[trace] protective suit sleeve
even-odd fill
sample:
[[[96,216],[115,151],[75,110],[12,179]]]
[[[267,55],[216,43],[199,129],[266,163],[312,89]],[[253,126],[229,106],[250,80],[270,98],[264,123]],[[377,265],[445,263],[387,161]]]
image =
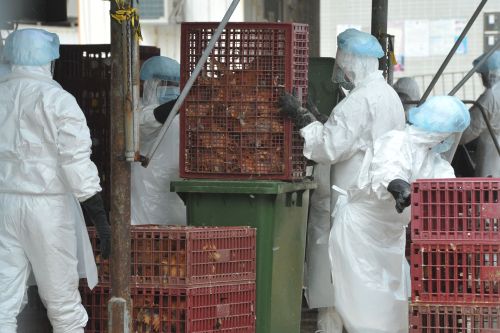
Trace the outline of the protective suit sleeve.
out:
[[[89,129],[87,126],[85,117],[75,100],[69,93],[62,91],[55,105],[57,118],[56,122],[57,130],[57,145],[59,157],[59,162],[66,181],[69,187],[78,200],[81,202],[91,197],[101,190],[97,168],[90,158],[91,152],[91,141]]]
[[[333,116],[330,116],[324,125],[320,121],[316,121],[301,129],[300,132],[305,141],[303,153],[305,157],[318,163],[329,164],[333,164],[350,158],[363,147],[362,138],[368,123],[371,119],[369,112],[366,112],[367,106],[362,104],[365,102],[358,99],[346,98],[333,111]]]
[[[481,135],[481,134],[487,127],[480,109],[476,106],[472,106],[470,110],[470,114],[471,118],[469,127],[463,132],[460,143],[465,144],[475,139]],[[494,97],[492,94],[491,89],[487,89],[478,99],[477,102],[484,107],[487,117],[490,109],[491,101]]]
[[[375,141],[374,146],[374,155],[370,167],[371,183],[372,191],[376,194],[379,199],[387,199],[392,196],[387,190],[389,183],[395,179],[400,179],[410,183],[412,175],[412,163],[411,142],[408,141],[404,131],[391,131],[386,134]]]

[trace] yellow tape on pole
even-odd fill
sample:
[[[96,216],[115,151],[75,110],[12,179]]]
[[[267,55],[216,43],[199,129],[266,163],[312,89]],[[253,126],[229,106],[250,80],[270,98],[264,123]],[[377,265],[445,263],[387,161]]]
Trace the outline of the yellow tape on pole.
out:
[[[137,39],[142,40],[142,36],[140,24],[139,19],[139,15],[137,9],[129,6],[125,6],[124,2],[121,0],[115,0],[118,8],[114,13],[111,13],[111,17],[117,21],[117,22],[121,23],[125,21],[130,21],[131,25],[135,30]]]

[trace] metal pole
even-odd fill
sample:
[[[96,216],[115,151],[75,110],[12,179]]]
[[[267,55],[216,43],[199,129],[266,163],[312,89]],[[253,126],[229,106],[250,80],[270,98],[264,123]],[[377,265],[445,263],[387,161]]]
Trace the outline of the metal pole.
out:
[[[110,264],[111,286],[111,299],[108,304],[108,333],[131,333],[131,303],[129,286],[130,274],[130,165],[126,160],[126,147],[130,142],[128,135],[130,135],[130,124],[133,117],[132,69],[135,64],[132,55],[135,41],[135,37],[129,21],[119,22],[111,18],[111,112],[110,116],[111,136],[111,202],[110,217],[112,229],[112,247]],[[111,1],[111,12],[115,13],[118,8],[116,1]],[[123,0],[122,3],[126,6],[132,6],[132,0]]]
[[[387,31],[388,9],[388,0],[372,0],[372,6],[371,29],[371,34],[376,37],[379,41],[384,51],[384,55],[386,55],[387,55]],[[379,67],[383,72],[383,76],[387,78],[388,72],[388,60],[386,56],[385,56],[380,60]]]
[[[203,53],[190,77],[172,109],[168,117],[163,125],[159,134],[154,144],[146,156],[142,157],[141,166],[147,167],[170,125],[189,92],[194,82],[201,71],[212,50],[237,6],[240,0],[233,0],[233,1],[227,11]]]
[[[477,69],[483,65],[487,60],[500,46],[500,40],[498,40],[494,46],[494,47],[490,49],[478,63],[472,68],[456,86],[450,91],[448,95],[453,96],[463,86],[474,73],[476,73]]]
[[[424,103],[427,98],[430,94],[442,73],[443,73],[446,67],[453,56],[474,22],[487,2],[489,0],[482,0],[478,7],[467,24],[447,56],[428,87],[422,96],[418,105],[419,106]]]

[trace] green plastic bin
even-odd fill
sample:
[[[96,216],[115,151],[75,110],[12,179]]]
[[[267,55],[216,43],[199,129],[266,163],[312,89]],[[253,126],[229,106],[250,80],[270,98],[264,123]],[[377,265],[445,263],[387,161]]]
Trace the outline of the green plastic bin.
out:
[[[276,181],[184,180],[171,183],[171,191],[177,192],[186,204],[188,224],[196,226],[249,226],[257,228],[257,276],[256,333],[300,333],[302,283],[305,251],[307,218],[309,201],[309,190],[314,189],[316,184],[310,181],[292,183]]]

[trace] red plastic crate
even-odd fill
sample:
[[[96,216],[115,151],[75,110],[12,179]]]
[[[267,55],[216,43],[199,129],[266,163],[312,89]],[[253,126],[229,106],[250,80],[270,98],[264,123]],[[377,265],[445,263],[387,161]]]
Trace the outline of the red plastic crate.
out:
[[[469,305],[465,306],[453,305],[417,304],[413,304],[410,308],[410,333],[500,333],[500,306],[479,306]]]
[[[152,333],[193,333],[224,332],[255,333],[255,283],[251,282],[243,282],[245,283],[178,288],[174,287],[163,288],[139,287],[131,287],[133,332]],[[88,312],[89,320],[85,329],[85,333],[107,333],[108,323],[107,304],[110,297],[110,291],[108,287],[97,287],[92,291],[85,287],[80,287],[80,292],[82,296],[82,303]]]
[[[216,283],[249,280],[256,280],[256,229],[247,227],[184,227],[162,226],[132,226],[131,231],[131,284],[150,285],[161,286]],[[109,261],[101,261],[98,239],[94,228],[88,228],[98,267],[100,283],[109,283]]]
[[[84,113],[93,143],[91,158],[98,170],[104,203],[107,211],[109,211],[111,193],[109,184],[111,168],[111,133],[110,109],[111,105],[111,48],[109,44],[88,44],[86,45],[61,45],[59,49],[60,57],[55,61],[54,78],[61,86],[73,96]],[[140,65],[151,57],[160,55],[160,48],[148,46],[139,46]],[[89,226],[93,224],[86,218]]]
[[[448,304],[453,303],[472,303],[477,304],[500,303],[500,244],[491,245],[485,244],[481,245],[467,244],[420,244],[412,243],[411,255],[412,299],[415,302]]]
[[[295,180],[305,177],[306,160],[303,155],[303,141],[290,120],[280,114],[277,103],[279,96],[296,88],[296,94],[305,102],[307,97],[308,79],[308,26],[304,24],[284,23],[228,23],[198,78],[195,82],[181,109],[180,126],[180,175],[185,178],[258,179]],[[183,23],[181,27],[181,87],[185,85],[217,27],[217,23]]]
[[[412,240],[419,243],[428,242],[444,241],[479,242],[483,243],[488,242],[495,243],[500,242],[500,179],[490,178],[457,178],[453,179],[418,180],[412,184],[412,220],[411,224],[412,234]]]

